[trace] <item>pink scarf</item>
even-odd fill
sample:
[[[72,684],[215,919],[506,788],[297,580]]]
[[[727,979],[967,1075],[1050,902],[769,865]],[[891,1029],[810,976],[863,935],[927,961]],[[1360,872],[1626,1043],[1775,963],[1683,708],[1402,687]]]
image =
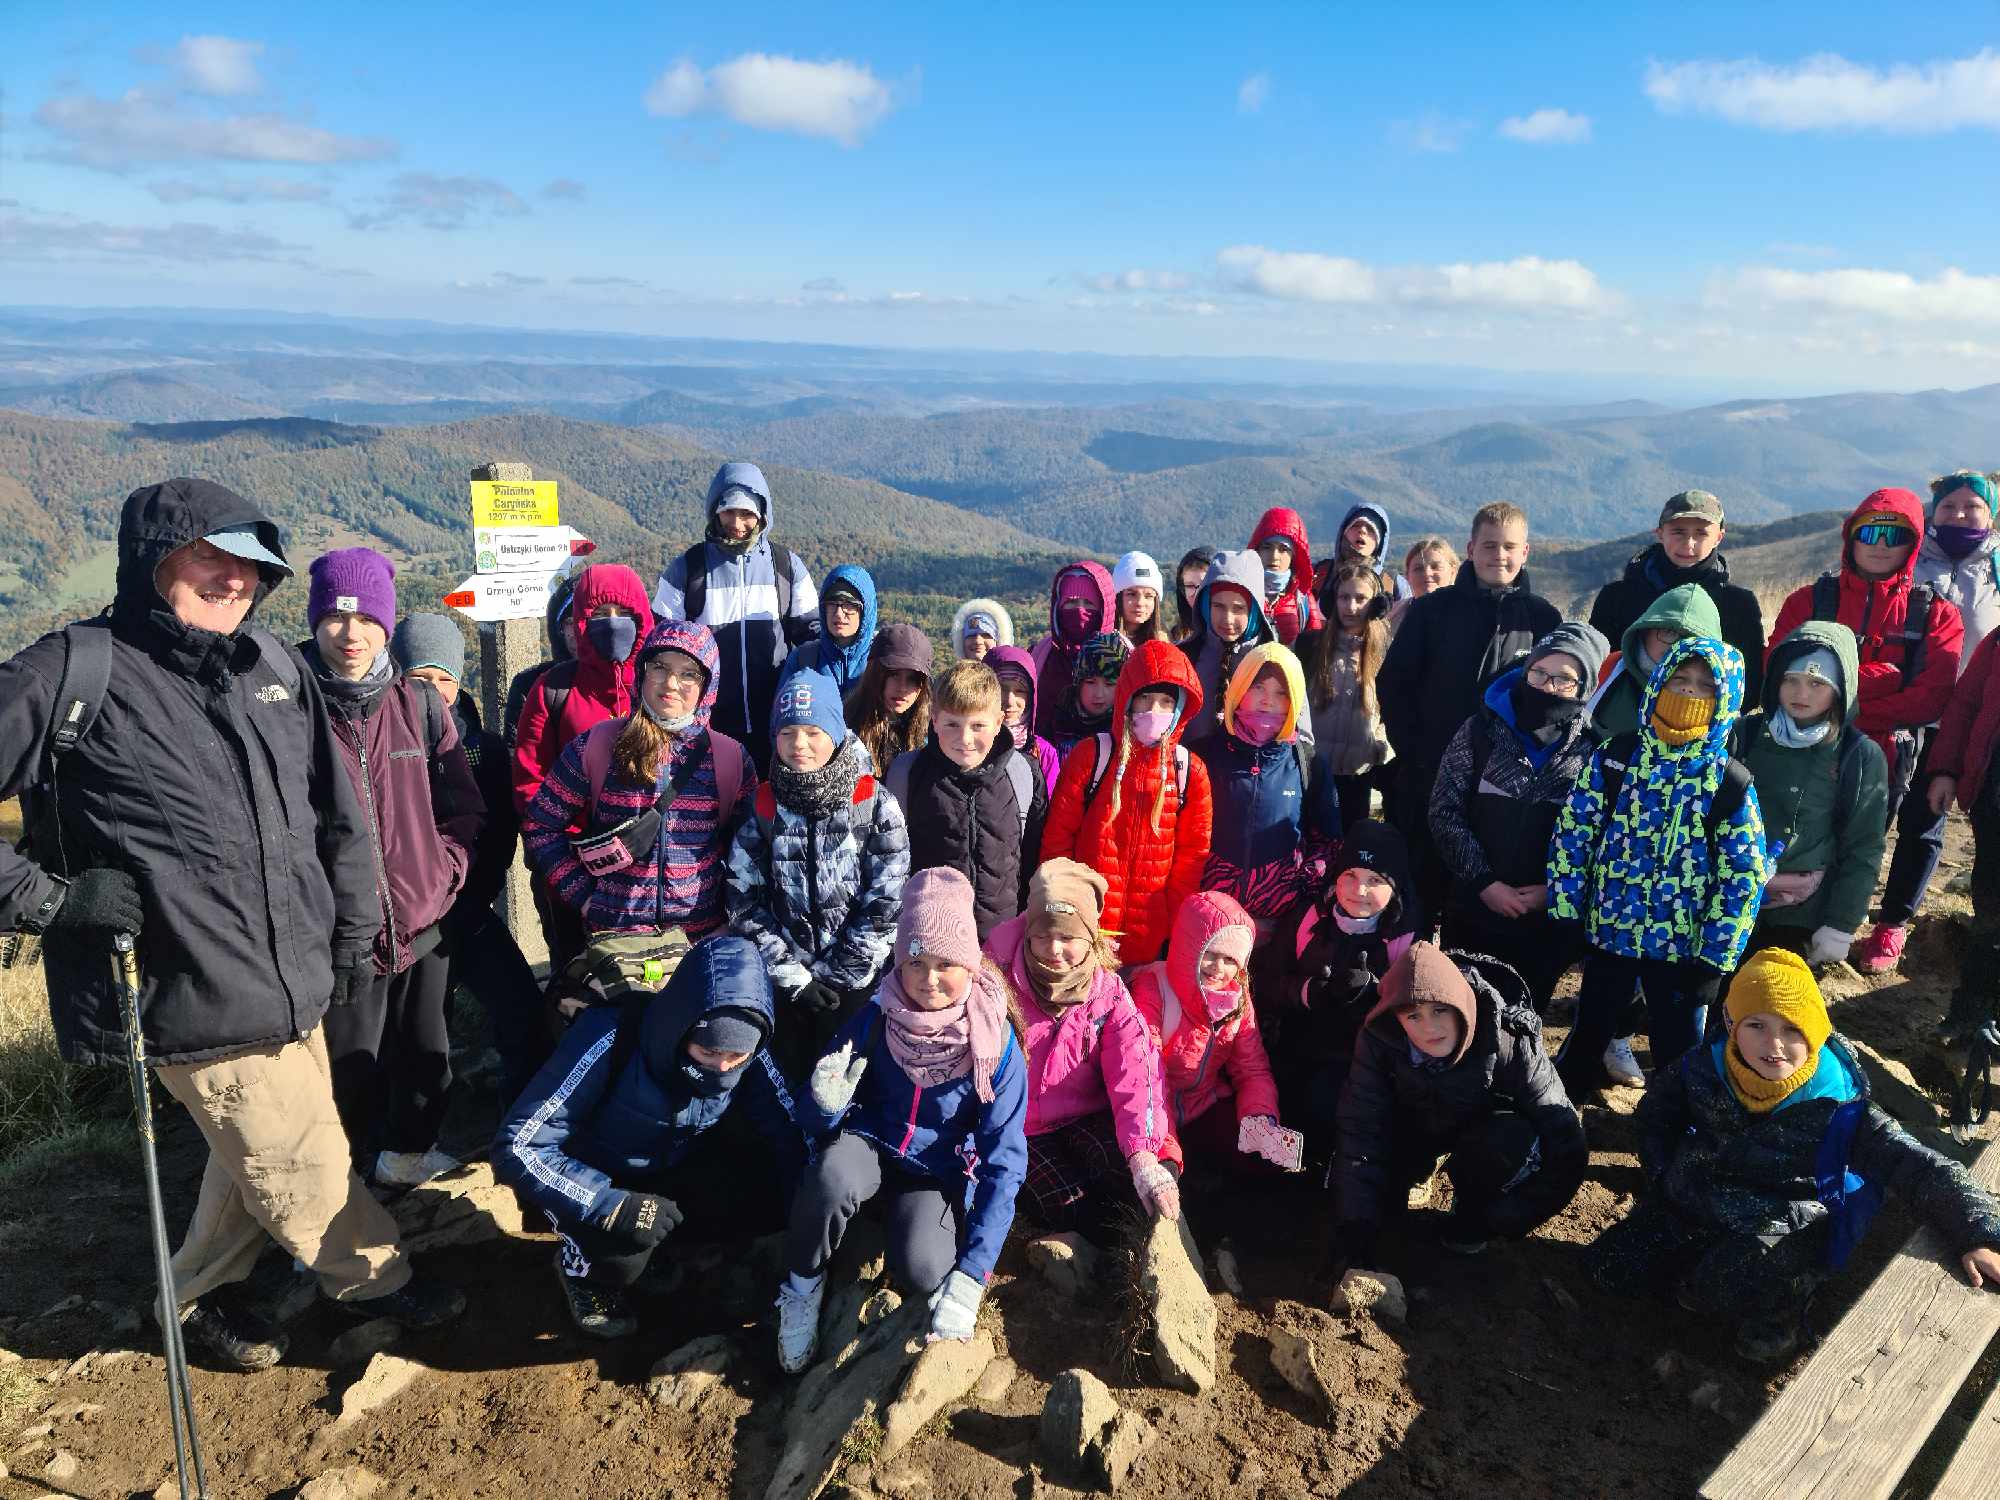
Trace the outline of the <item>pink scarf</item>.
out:
[[[897,969],[891,968],[877,989],[876,1002],[884,1014],[888,1051],[903,1070],[919,1087],[933,1088],[971,1073],[978,1098],[985,1104],[994,1100],[992,1080],[1003,1053],[1009,1030],[1004,982],[983,964],[975,973],[966,1000],[941,1010],[920,1010],[908,1004]]]

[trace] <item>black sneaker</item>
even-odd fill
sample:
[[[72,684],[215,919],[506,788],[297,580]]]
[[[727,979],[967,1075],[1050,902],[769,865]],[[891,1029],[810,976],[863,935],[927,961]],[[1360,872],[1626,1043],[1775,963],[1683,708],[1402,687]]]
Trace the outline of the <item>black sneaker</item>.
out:
[[[206,1355],[209,1361],[224,1369],[245,1372],[266,1370],[281,1362],[288,1345],[287,1337],[269,1318],[252,1306],[247,1296],[237,1286],[227,1286],[199,1298],[182,1318],[181,1327],[185,1345]]]
[[[638,1320],[619,1291],[564,1274],[558,1261],[556,1272],[573,1324],[586,1337],[607,1341],[628,1337],[637,1330]]]
[[[387,1295],[361,1300],[352,1299],[335,1301],[333,1305],[345,1314],[358,1320],[387,1318],[407,1330],[424,1330],[442,1326],[459,1318],[466,1306],[465,1294],[456,1287],[417,1273],[400,1289]]]

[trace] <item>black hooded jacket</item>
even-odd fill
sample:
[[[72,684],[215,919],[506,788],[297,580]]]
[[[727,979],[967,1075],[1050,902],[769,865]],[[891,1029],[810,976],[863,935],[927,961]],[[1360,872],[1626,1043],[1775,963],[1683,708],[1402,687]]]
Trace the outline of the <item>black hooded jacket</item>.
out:
[[[105,621],[76,629],[109,628],[112,646],[109,684],[96,722],[60,764],[55,802],[62,846],[26,853],[0,844],[0,926],[11,927],[35,913],[51,892],[52,875],[111,865],[131,873],[143,900],[141,1012],[148,1050],[157,1062],[193,1062],[305,1037],[325,1015],[336,965],[365,962],[380,921],[373,865],[359,803],[338,756],[319,689],[299,663],[273,663],[247,624],[228,637],[184,626],[168,611],[152,579],[169,552],[226,526],[252,526],[262,545],[281,556],[278,529],[250,502],[213,482],[177,479],[133,492],[120,517],[115,601]],[[78,1062],[121,1061],[125,1053],[109,954],[58,929],[42,940],[53,1022],[65,1057]],[[0,795],[15,796],[35,782],[66,652],[60,633],[44,637],[0,667]],[[263,597],[285,575],[264,567],[256,597]]]
[[[1594,600],[1588,622],[1616,646],[1635,622],[1668,590],[1689,583],[1697,584],[1714,602],[1720,618],[1723,639],[1743,656],[1745,672],[1743,702],[1747,705],[1760,701],[1765,649],[1765,631],[1759,601],[1750,589],[1730,582],[1726,559],[1719,550],[1691,568],[1677,567],[1667,558],[1663,547],[1657,542],[1631,558],[1620,578],[1604,586]]]

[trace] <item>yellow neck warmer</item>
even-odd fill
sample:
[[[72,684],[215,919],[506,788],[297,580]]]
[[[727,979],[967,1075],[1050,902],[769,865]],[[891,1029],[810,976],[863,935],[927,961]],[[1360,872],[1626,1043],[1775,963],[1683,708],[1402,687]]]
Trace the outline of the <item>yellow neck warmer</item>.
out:
[[[1724,1046],[1724,1065],[1732,1090],[1747,1110],[1754,1114],[1769,1113],[1814,1076],[1819,1062],[1819,1051],[1816,1046],[1798,1071],[1780,1080],[1768,1080],[1742,1059],[1732,1038]]]
[[[1706,735],[1713,720],[1716,699],[1694,697],[1664,688],[1657,696],[1651,718],[1651,726],[1658,737],[1671,747],[1685,745]]]

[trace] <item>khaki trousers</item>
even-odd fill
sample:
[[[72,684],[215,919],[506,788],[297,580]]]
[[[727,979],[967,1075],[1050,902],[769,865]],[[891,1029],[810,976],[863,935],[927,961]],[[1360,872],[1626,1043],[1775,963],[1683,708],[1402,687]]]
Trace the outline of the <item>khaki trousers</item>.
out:
[[[323,1029],[318,1027],[302,1041],[247,1051],[209,1062],[159,1066],[155,1072],[166,1091],[187,1108],[210,1147],[197,1202],[182,1244],[171,1260],[178,1303],[184,1308],[210,1290],[247,1279],[268,1237],[317,1274],[323,1293],[336,1300],[366,1300],[399,1290],[413,1273],[395,1222],[353,1173],[346,1136],[337,1114]]]

